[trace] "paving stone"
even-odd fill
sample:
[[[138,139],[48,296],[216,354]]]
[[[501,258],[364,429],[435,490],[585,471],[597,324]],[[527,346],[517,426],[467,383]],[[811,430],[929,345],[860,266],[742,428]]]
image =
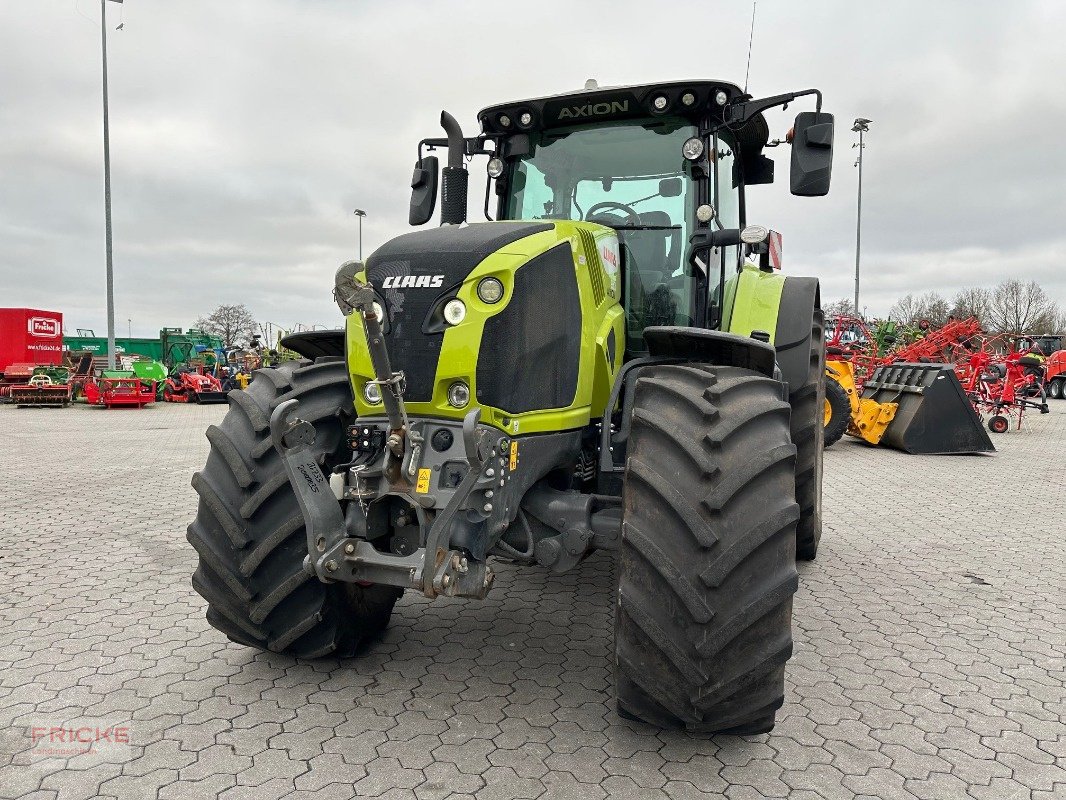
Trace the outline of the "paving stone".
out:
[[[304,662],[235,645],[205,623],[203,602],[188,583],[197,559],[183,536],[196,502],[188,481],[206,457],[205,427],[222,419],[224,406],[160,406],[131,414],[77,406],[63,411],[0,409],[0,436],[6,447],[0,466],[0,694],[0,796],[56,800],[316,797],[409,800],[641,798],[724,798],[1050,800],[1066,795],[1066,754],[1061,552],[1059,525],[1021,526],[988,541],[987,519],[1039,484],[1043,489],[1042,519],[1066,519],[1066,402],[1047,415],[1027,416],[1025,429],[997,438],[994,459],[914,457],[845,440],[826,451],[823,541],[818,562],[800,564],[800,588],[794,603],[795,655],[788,668],[786,704],[769,736],[709,738],[622,721],[615,712],[611,663],[614,567],[609,554],[597,554],[561,577],[500,563],[497,587],[484,602],[433,601],[409,592],[398,602],[391,629],[357,658]],[[131,724],[133,748],[112,760],[35,761],[27,751],[27,727],[57,717]],[[93,485],[94,501],[79,513],[88,546],[70,551],[61,513],[41,504],[39,488],[23,478],[32,471],[64,485]],[[68,568],[57,574],[47,558],[63,548]],[[31,529],[38,547],[23,547]]]

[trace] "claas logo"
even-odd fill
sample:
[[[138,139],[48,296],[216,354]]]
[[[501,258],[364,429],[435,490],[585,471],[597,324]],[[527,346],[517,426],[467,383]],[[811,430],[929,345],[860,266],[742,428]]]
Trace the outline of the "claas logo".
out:
[[[28,320],[28,330],[31,335],[41,337],[48,337],[55,338],[61,335],[60,321],[52,318],[37,317],[33,317]]]

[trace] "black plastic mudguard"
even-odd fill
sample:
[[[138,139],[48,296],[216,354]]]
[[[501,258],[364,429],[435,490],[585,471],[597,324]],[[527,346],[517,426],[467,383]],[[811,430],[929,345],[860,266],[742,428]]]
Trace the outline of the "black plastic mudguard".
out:
[[[820,291],[818,278],[788,276],[784,281],[774,339],[777,358],[783,380],[793,390],[798,389],[806,384],[810,367],[812,326],[815,309],[820,308]]]
[[[282,346],[293,351],[306,358],[313,359],[325,356],[345,356],[345,332],[342,328],[337,330],[307,331],[289,334],[281,339]]]
[[[645,329],[643,335],[648,347],[649,356],[656,358],[674,358],[717,365],[743,367],[774,378],[775,351],[773,346],[755,339],[726,332],[691,327],[653,326]],[[810,324],[806,335],[810,338]]]

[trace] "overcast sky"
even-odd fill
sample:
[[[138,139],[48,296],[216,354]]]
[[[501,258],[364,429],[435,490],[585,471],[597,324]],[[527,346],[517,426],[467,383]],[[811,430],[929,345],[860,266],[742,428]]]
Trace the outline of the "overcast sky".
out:
[[[476,110],[491,103],[576,89],[593,76],[603,85],[713,76],[743,85],[751,9],[749,2],[548,2],[509,4],[329,0],[128,0],[107,5],[117,331],[153,336],[161,325],[186,326],[219,303],[245,302],[259,319],[284,325],[339,322],[330,294],[334,268],[357,253],[358,229],[352,209],[365,208],[364,253],[405,230],[410,176],[418,138],[439,135],[439,110],[446,108],[474,135]],[[832,194],[825,198],[793,198],[787,191],[787,149],[777,150],[779,183],[749,192],[749,219],[783,232],[786,271],[820,276],[827,302],[853,292],[856,181],[850,124],[857,115],[873,119],[864,163],[863,307],[882,315],[900,294],[994,284],[1006,277],[1035,278],[1066,307],[1066,118],[1066,2],[890,2],[758,0],[749,90],[758,96],[817,86],[838,123]],[[64,311],[66,326],[105,331],[99,4],[93,0],[0,0],[0,304]],[[768,114],[772,135],[785,133],[797,106]],[[477,163],[471,193],[482,191],[483,164]]]

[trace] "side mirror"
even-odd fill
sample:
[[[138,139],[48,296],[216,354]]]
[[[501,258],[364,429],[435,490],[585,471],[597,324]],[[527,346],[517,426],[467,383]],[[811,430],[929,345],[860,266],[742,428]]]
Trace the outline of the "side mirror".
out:
[[[682,193],[682,182],[680,178],[668,178],[660,180],[658,192],[660,196],[667,198],[680,196]]]
[[[802,112],[795,118],[791,160],[791,194],[799,196],[825,196],[830,188],[833,148],[833,115],[827,113],[809,112]]]
[[[434,212],[436,204],[439,177],[438,160],[437,156],[425,156],[416,163],[413,174],[411,184],[412,191],[409,214],[409,224],[413,226],[422,225],[430,220]]]

